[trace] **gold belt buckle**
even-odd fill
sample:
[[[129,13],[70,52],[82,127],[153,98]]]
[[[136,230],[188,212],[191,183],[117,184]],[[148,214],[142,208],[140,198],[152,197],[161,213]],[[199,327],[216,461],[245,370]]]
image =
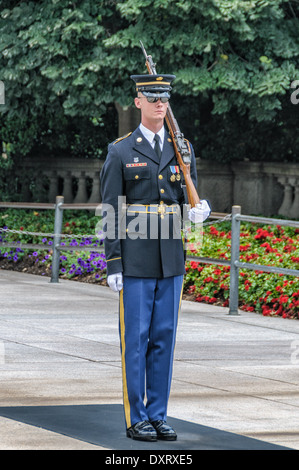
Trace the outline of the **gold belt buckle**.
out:
[[[164,220],[164,216],[166,212],[166,205],[162,202],[160,202],[160,205],[158,207],[158,212],[160,215],[162,220],[163,218]]]

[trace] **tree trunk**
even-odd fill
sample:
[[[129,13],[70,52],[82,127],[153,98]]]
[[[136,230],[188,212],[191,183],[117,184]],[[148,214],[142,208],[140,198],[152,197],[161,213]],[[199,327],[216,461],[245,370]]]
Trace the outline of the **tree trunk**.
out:
[[[140,122],[140,112],[137,108],[133,107],[123,107],[118,104],[120,103],[115,102],[115,106],[117,110],[118,114],[118,133],[119,137],[124,135],[135,130],[138,126]]]

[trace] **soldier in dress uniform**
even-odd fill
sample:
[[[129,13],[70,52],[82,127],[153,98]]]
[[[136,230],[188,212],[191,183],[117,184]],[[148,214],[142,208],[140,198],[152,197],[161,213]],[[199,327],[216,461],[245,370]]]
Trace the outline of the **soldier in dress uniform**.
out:
[[[123,385],[123,397],[127,437],[135,439],[152,441],[158,439],[173,440],[177,439],[176,431],[167,423],[167,406],[171,385],[173,357],[179,311],[181,303],[185,265],[183,244],[180,230],[182,209],[185,203],[183,187],[183,176],[178,165],[170,136],[163,126],[174,75],[133,75],[137,93],[134,104],[141,112],[141,124],[135,131],[113,142],[108,148],[108,154],[101,173],[102,198],[108,285],[115,291],[119,292],[120,333]],[[206,200],[190,211],[188,216],[191,221],[203,221],[211,212]],[[192,157],[191,176],[196,188],[196,163],[192,146],[189,142]]]

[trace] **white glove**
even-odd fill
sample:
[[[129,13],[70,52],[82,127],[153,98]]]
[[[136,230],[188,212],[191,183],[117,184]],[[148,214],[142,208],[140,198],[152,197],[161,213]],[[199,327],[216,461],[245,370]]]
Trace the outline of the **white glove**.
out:
[[[123,277],[121,272],[107,276],[107,282],[109,286],[114,292],[118,292],[122,290],[123,286]]]
[[[211,209],[208,202],[205,200],[201,200],[199,204],[196,204],[196,206],[190,209],[188,213],[188,217],[191,222],[196,223],[201,223],[208,218],[211,212]]]

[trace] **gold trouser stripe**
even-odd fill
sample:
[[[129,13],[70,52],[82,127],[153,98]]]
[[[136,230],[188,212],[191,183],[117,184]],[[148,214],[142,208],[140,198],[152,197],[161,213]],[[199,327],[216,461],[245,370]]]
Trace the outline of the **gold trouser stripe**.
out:
[[[181,305],[183,293],[184,287],[184,280],[183,278],[181,291],[179,304],[178,315],[177,324],[178,324],[181,311]],[[176,346],[176,342],[174,348],[174,350]]]
[[[181,308],[182,297],[183,293],[184,285],[184,280],[183,278],[181,292],[180,296],[179,309],[178,314],[180,314]]]
[[[178,313],[178,319],[179,321],[179,317],[181,312],[181,306],[183,293],[184,287],[184,278],[183,278],[181,291],[180,296],[179,304]]]
[[[127,428],[131,428],[130,405],[128,396],[127,383],[126,374],[125,351],[125,330],[124,313],[123,292],[123,288],[120,292],[120,324],[121,342],[121,346],[122,354],[121,352],[122,368],[123,391],[124,408],[126,422]]]

